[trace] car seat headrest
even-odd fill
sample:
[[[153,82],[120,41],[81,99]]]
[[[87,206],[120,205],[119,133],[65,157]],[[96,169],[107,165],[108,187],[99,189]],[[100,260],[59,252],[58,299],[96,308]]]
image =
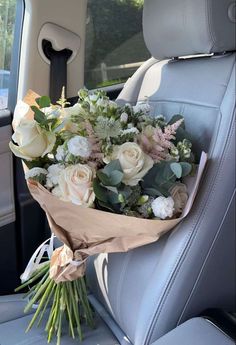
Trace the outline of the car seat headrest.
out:
[[[144,4],[143,21],[144,38],[147,46],[152,56],[158,59],[163,59],[189,55],[217,53],[236,50],[235,30],[236,16],[236,5],[235,0],[145,0]]]

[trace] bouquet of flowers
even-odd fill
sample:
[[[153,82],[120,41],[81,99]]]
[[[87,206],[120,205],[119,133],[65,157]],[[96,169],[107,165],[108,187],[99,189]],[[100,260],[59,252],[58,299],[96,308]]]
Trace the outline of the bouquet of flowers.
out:
[[[14,132],[10,146],[13,153],[22,159],[25,165],[25,176],[31,193],[45,211],[52,231],[65,244],[53,251],[50,245],[43,244],[33,257],[22,278],[24,283],[20,288],[34,284],[30,289],[28,295],[30,299],[25,311],[30,309],[34,303],[39,303],[29,327],[38,319],[40,323],[48,306],[50,311],[46,328],[49,342],[55,333],[60,344],[62,324],[64,317],[68,320],[70,334],[75,337],[74,327],[82,339],[80,324],[83,317],[92,327],[93,315],[87,297],[84,277],[86,260],[88,256],[104,252],[121,252],[156,241],[162,234],[171,229],[187,215],[192,205],[206,160],[206,154],[202,154],[199,169],[197,167],[190,137],[185,128],[184,118],[180,115],[175,115],[167,121],[163,115],[155,116],[147,100],[134,106],[127,104],[119,106],[108,98],[103,91],[88,92],[85,88],[79,91],[78,103],[70,107],[62,92],[61,99],[53,106],[47,96],[40,97],[30,91],[22,102],[17,105],[13,122]],[[45,249],[49,254],[49,261],[40,262]]]

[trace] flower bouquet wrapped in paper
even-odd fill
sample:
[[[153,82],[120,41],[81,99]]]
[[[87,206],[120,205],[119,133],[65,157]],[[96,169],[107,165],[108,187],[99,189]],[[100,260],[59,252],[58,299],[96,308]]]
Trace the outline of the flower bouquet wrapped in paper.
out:
[[[10,146],[13,153],[24,161],[26,179],[31,193],[45,211],[52,231],[65,245],[52,251],[52,244],[43,244],[34,255],[22,277],[23,286],[34,284],[30,291],[30,301],[26,311],[35,303],[40,303],[29,327],[30,328],[37,319],[41,320],[48,305],[52,303],[46,327],[49,342],[53,334],[57,334],[59,344],[64,314],[68,321],[70,334],[75,337],[75,326],[81,339],[80,321],[84,318],[92,326],[92,314],[87,298],[84,277],[87,257],[98,253],[123,252],[158,240],[160,236],[177,225],[189,212],[193,203],[206,161],[206,154],[202,153],[200,162],[196,162],[189,134],[186,132],[184,118],[180,115],[175,115],[167,121],[163,115],[154,117],[148,101],[132,107],[128,104],[120,106],[110,100],[102,90],[91,93],[82,88],[77,103],[70,108],[63,95],[56,105],[52,105],[50,99],[45,96],[41,97],[30,91],[22,102],[17,105],[13,122],[14,132]],[[39,263],[45,249],[49,254],[50,262]]]

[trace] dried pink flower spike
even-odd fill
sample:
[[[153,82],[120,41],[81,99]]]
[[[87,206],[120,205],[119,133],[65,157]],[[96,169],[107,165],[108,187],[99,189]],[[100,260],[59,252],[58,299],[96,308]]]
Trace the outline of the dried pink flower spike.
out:
[[[94,160],[98,164],[100,164],[102,162],[103,156],[101,148],[101,143],[99,139],[96,135],[90,122],[89,121],[85,121],[84,123],[84,127],[87,132],[88,138],[89,141],[92,147],[92,151],[90,157],[90,159]]]
[[[144,152],[148,154],[156,163],[167,159],[169,155],[169,151],[173,146],[172,140],[174,140],[176,132],[179,127],[182,123],[183,119],[176,121],[174,124],[166,126],[163,132],[160,127],[155,128],[150,126],[146,127],[139,137],[138,141],[140,145]]]

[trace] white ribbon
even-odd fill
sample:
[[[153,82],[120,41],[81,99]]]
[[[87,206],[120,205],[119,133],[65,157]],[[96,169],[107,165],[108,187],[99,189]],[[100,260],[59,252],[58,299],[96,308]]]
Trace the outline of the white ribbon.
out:
[[[54,245],[54,240],[55,236],[53,233],[50,238],[49,238],[40,245],[36,250],[29,261],[27,266],[25,270],[21,276],[20,277],[22,283],[23,283],[28,280],[37,269],[40,265],[40,263],[45,252],[46,252],[49,259],[50,259],[53,253]]]

